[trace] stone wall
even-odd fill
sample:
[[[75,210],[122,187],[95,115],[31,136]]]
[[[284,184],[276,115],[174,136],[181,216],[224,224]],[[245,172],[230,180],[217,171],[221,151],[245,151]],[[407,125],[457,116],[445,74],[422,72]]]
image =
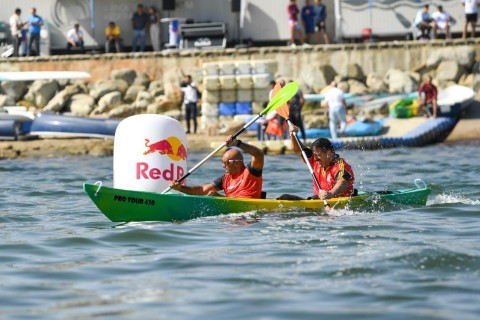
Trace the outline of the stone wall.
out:
[[[357,44],[320,45],[309,48],[269,47],[196,51],[187,50],[183,51],[135,53],[56,56],[0,59],[0,70],[37,71],[51,70],[60,71],[86,71],[91,73],[92,77],[89,81],[94,81],[107,78],[113,70],[129,68],[145,73],[152,79],[169,80],[164,77],[172,72],[182,72],[191,74],[198,81],[201,76],[202,64],[206,62],[230,60],[273,59],[278,61],[278,76],[299,79],[313,67],[321,65],[329,65],[339,74],[345,64],[358,64],[363,70],[364,74],[375,73],[383,75],[390,69],[409,70],[415,69],[424,64],[436,49],[464,46],[472,47],[476,51],[476,56],[480,58],[480,39],[456,39],[447,41],[443,40],[424,42],[414,42],[410,41]]]

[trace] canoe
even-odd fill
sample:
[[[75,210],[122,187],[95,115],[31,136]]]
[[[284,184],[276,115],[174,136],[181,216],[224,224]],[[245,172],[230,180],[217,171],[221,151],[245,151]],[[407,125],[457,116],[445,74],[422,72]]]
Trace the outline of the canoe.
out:
[[[27,135],[30,131],[31,126],[34,116],[32,112],[27,111],[25,107],[2,107],[0,110],[0,140],[17,140]]]
[[[72,116],[45,112],[40,112],[33,121],[30,130],[30,135],[37,135],[43,137],[78,137],[101,138],[114,138],[116,129],[121,120],[120,119],[98,118],[92,118],[76,116]]]
[[[223,215],[232,213],[285,211],[298,209],[316,212],[322,212],[324,208],[323,200],[286,200],[231,198],[221,197],[195,196],[173,193],[162,194],[149,192],[124,190],[104,186],[100,183],[92,184],[85,183],[83,186],[84,190],[102,213],[113,222],[152,221],[180,222],[202,217]],[[382,210],[389,205],[425,206],[431,190],[425,185],[420,186],[417,182],[417,188],[374,192],[361,192],[358,196],[328,199],[328,204],[333,208],[346,208],[358,210]]]

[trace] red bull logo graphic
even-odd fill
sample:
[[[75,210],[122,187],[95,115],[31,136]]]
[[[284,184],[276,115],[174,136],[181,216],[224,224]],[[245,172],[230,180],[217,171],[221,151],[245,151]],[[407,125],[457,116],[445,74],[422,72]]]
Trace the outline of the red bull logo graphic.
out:
[[[168,158],[176,162],[187,159],[187,150],[181,141],[177,137],[171,136],[166,139],[151,143],[150,140],[145,138],[145,144],[146,150],[142,153],[145,155],[153,154],[157,153],[161,155],[167,155]],[[158,180],[162,179],[168,181],[177,180],[184,175],[184,171],[183,167],[170,163],[166,166],[162,168],[158,168],[146,162],[137,162],[136,167],[136,180]]]
[[[151,144],[149,139],[145,139],[145,146],[148,149],[142,154],[146,155],[157,152],[163,155],[167,155],[171,159],[175,161],[186,160],[187,158],[187,151],[185,147],[181,141],[177,137],[171,136],[166,139],[157,141]]]

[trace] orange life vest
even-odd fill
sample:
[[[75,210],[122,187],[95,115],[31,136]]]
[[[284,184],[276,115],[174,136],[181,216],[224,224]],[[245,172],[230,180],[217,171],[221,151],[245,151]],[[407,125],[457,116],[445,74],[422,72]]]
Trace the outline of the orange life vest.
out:
[[[313,168],[315,176],[316,176],[321,186],[322,190],[327,191],[331,190],[335,185],[338,180],[342,179],[348,181],[348,185],[344,192],[336,197],[347,197],[352,195],[354,191],[353,185],[355,180],[353,171],[349,164],[343,159],[338,157],[335,159],[333,164],[326,168],[324,168],[316,161],[311,157],[309,161]],[[315,196],[319,191],[314,181],[312,181]]]

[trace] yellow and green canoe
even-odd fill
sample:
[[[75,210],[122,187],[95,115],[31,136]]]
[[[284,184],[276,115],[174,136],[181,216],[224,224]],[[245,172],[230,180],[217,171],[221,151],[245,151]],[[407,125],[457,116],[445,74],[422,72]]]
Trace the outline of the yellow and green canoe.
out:
[[[274,211],[303,210],[318,212],[323,212],[325,208],[323,200],[291,200],[255,199],[195,196],[172,193],[163,194],[148,192],[125,190],[107,187],[100,184],[88,184],[83,185],[84,190],[104,215],[112,221],[117,222],[144,221],[156,221],[179,222],[207,216],[214,216],[234,213],[253,212],[270,212]],[[360,192],[358,196],[328,199],[328,204],[333,208],[348,208],[354,210],[381,210],[387,205],[425,206],[431,190],[426,186],[410,189],[402,189],[391,191],[369,192]]]

